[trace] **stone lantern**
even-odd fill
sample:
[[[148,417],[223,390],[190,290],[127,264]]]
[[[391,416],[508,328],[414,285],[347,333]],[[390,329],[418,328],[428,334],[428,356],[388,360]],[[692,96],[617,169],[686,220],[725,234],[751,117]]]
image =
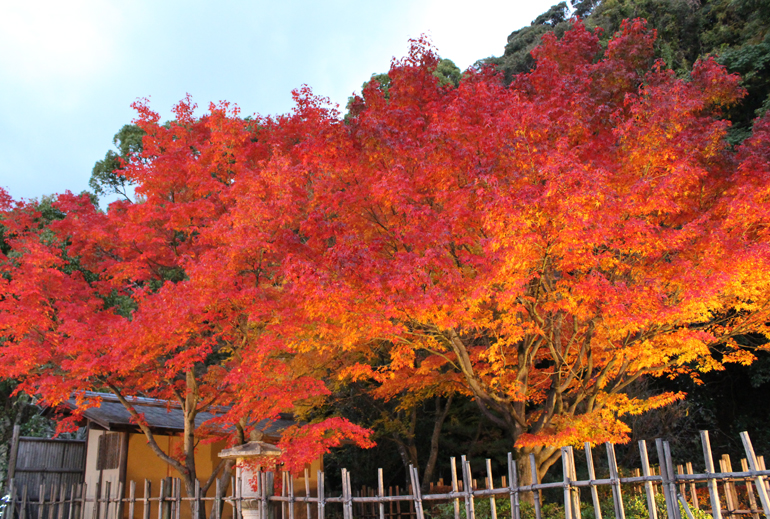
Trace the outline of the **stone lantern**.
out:
[[[281,454],[281,450],[275,446],[261,441],[251,441],[245,444],[221,451],[218,456],[225,459],[236,459],[236,481],[240,481],[241,511],[244,519],[260,519],[260,513],[259,507],[261,497],[257,491],[253,490],[249,482],[256,476],[260,469],[260,465],[245,466],[242,462],[255,458],[276,457]],[[268,496],[272,494],[272,476],[267,483]]]

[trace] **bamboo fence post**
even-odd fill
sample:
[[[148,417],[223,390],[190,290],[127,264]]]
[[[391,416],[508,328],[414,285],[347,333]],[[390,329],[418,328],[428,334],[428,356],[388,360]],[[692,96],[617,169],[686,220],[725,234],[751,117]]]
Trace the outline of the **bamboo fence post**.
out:
[[[410,468],[413,491],[412,495],[413,495],[414,506],[416,514],[416,519],[424,519],[424,513],[422,501],[422,496],[419,478],[418,469],[412,466]]]
[[[66,502],[66,487],[63,481],[60,485],[59,494],[59,501],[57,513],[57,519],[63,519],[64,510],[64,506]]]
[[[396,500],[396,516],[400,519],[402,519],[401,508],[401,500],[399,499],[400,500]],[[396,489],[396,496],[399,497],[400,495],[400,490],[397,484]]]
[[[235,497],[234,506],[234,519],[242,519],[242,490],[241,486],[242,482],[242,478],[238,475],[235,479],[234,492]],[[262,518],[266,519],[267,515]],[[265,510],[265,514],[267,513]]]
[[[85,519],[86,508],[87,494],[87,484],[83,483],[81,490],[81,504],[79,512],[80,512],[80,519]]]
[[[15,510],[16,502],[16,484],[15,478],[9,478],[8,484],[9,492],[9,501],[6,507],[6,512],[2,515],[4,515],[3,519],[14,519]],[[19,426],[15,426],[13,432],[15,436],[17,433],[16,428]]]
[[[529,456],[532,486],[533,485],[539,484],[539,479],[537,470],[536,465],[535,454],[530,454]],[[540,494],[539,490],[533,490],[534,506],[536,519],[542,519],[541,512],[541,505]]]
[[[295,515],[295,498],[293,477],[289,471],[287,474],[288,483],[289,501],[289,519],[294,519]]]
[[[384,497],[384,484],[383,469],[378,467],[378,497],[380,498],[378,503],[379,515],[379,519],[385,519],[385,507],[383,499]]]
[[[135,506],[136,481],[131,480],[129,487],[129,502],[128,519],[133,519]]]
[[[457,476],[456,461],[456,457],[450,457],[450,466],[452,481],[451,485],[452,487],[452,493],[456,495],[459,490]],[[455,497],[453,500],[454,515],[454,519],[460,519],[460,515],[459,498]]]
[[[740,435],[751,471],[754,472],[758,470],[758,463],[748,433],[744,431],[740,433]],[[770,517],[770,500],[768,496],[763,477],[757,475],[755,481],[758,494],[766,517]]]
[[[721,508],[718,491],[717,481],[713,478],[708,478],[708,485],[711,505],[712,509],[711,514],[714,519],[722,519]],[[700,431],[701,440],[704,456],[706,474],[713,474],[715,473],[708,431],[702,430],[704,431]],[[768,513],[766,508],[766,514]]]
[[[170,510],[171,514],[174,519],[180,519],[182,503],[181,492],[181,487],[182,485],[181,478],[174,478],[172,481],[173,500],[173,505],[168,506],[173,506],[173,510]],[[198,519],[196,515],[197,511],[195,505],[195,490],[193,496],[189,496],[191,498],[190,504],[192,519]]]
[[[574,516],[572,512],[572,498],[571,485],[570,481],[571,477],[569,465],[569,455],[567,447],[561,447],[561,453],[563,469],[563,483],[564,505],[564,513],[565,519],[574,519]]]
[[[737,496],[734,485],[729,479],[725,479],[723,487],[726,501],[727,513],[727,517],[735,517],[735,511],[737,508]],[[728,454],[723,454],[721,458],[719,459],[720,471],[724,473],[728,473],[732,472],[731,461]]]
[[[745,482],[750,507],[753,519],[759,519],[759,517],[756,499],[754,494],[753,485],[750,479],[747,479]],[[741,467],[743,472],[749,472],[748,464],[746,459],[742,457],[741,462]]]
[[[19,515],[19,519],[26,519],[26,513],[28,493],[28,488],[26,484],[25,484],[22,490],[21,508]]]
[[[571,494],[572,496],[572,509],[576,519],[581,519],[580,500],[580,488],[573,485]],[[571,481],[578,481],[576,470],[574,455],[574,450],[572,446],[568,446],[569,461],[570,475]]]
[[[466,514],[466,519],[475,519],[475,508],[472,484],[472,480],[470,466],[464,454],[461,458],[461,462],[463,473],[463,482],[465,494]]]
[[[655,494],[653,484],[651,481],[645,481],[644,485],[648,509],[648,512],[650,519],[657,519],[657,509],[655,499]],[[651,476],[651,469],[650,469],[648,453],[645,440],[640,440],[639,443],[640,457],[642,468],[642,472],[643,476],[647,477]]]
[[[164,516],[164,503],[167,484],[166,478],[162,478],[160,481],[160,485],[158,503],[158,519],[171,519]]]
[[[267,476],[266,472],[260,471],[258,474],[258,494],[260,503],[259,508],[259,515],[258,515],[260,519],[268,519],[268,507],[269,505],[267,495]]]
[[[509,485],[509,495],[512,519],[520,519],[520,506],[518,490],[517,472],[517,468],[511,452],[509,452],[507,458],[507,462]]]
[[[616,519],[625,519],[625,515],[618,470],[613,443],[608,442],[604,445],[606,446],[613,498],[613,503]]]
[[[43,519],[44,515],[45,495],[45,485],[44,483],[40,485],[40,491],[38,509],[38,513],[37,515],[38,519]],[[95,518],[98,519],[98,516]]]
[[[199,480],[196,477],[195,484],[195,493],[194,500],[195,498],[194,504],[195,502],[194,510],[195,508],[193,519],[199,519],[203,516],[205,517],[205,507],[202,515],[201,512],[201,508],[202,504],[201,497],[201,489]]]
[[[318,519],[324,519],[325,515],[325,497],[324,482],[325,474],[320,469],[317,473],[317,483],[318,487],[317,491],[318,497]]]
[[[757,467],[761,470],[766,470],[764,458],[763,456],[757,456]],[[766,480],[765,481],[766,490],[770,495],[770,481]]]
[[[687,495],[685,482],[680,479],[680,481],[678,484],[678,492],[683,498]],[[678,476],[682,476],[685,474],[684,467],[682,464],[676,466],[676,472]]]
[[[304,471],[305,499],[306,509],[306,519],[311,519],[311,507],[309,499],[310,497],[309,468],[305,468]]]
[[[602,515],[598,493],[595,482],[596,478],[595,469],[593,461],[592,449],[589,442],[584,442],[584,449],[586,456],[589,484],[594,510],[595,519],[602,519]]]
[[[287,476],[286,471],[281,471],[281,497],[285,497],[288,495],[288,491]],[[286,515],[287,502],[282,500],[281,503],[281,519],[287,519]]]
[[[52,484],[51,489],[51,493],[48,511],[48,519],[54,519],[56,504],[58,497],[58,490],[59,490],[57,486]],[[109,491],[109,486],[108,487],[108,493]],[[109,517],[105,518],[109,519]],[[107,484],[109,485],[109,482]]]
[[[213,506],[214,506],[214,519],[221,519],[222,504],[221,491],[221,482],[218,476],[215,481],[215,494]]]
[[[679,519],[676,515],[674,508],[678,508],[675,496],[671,496],[671,491],[669,473],[665,456],[662,439],[658,438],[656,441],[656,447],[659,463],[660,474],[662,481],[662,488],[666,504],[666,510],[668,519]]]
[[[343,519],[351,519],[348,514],[348,494],[347,479],[346,474],[347,470],[343,467],[341,471],[342,493],[343,517]]]
[[[675,519],[681,519],[681,514],[677,497],[676,475],[675,475],[673,462],[670,449],[670,445],[668,441],[663,441],[662,444],[668,481],[669,493],[671,497],[672,505]]]
[[[700,509],[699,501],[698,499],[696,485],[694,481],[689,482],[689,490],[692,504],[695,509]],[[687,475],[692,475],[693,471],[692,462],[687,462],[685,466]]]
[[[150,519],[150,508],[151,486],[151,481],[145,478],[144,483],[143,508],[143,519]]]
[[[486,460],[486,468],[488,481],[487,488],[490,490],[494,489],[493,477],[491,467],[491,461],[488,457]],[[497,519],[496,503],[495,498],[493,493],[489,498],[490,504],[491,519]]]

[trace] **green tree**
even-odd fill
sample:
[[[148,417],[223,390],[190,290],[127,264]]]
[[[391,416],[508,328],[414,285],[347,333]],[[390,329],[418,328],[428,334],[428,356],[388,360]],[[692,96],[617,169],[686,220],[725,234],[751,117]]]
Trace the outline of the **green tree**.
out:
[[[142,149],[142,140],[146,132],[134,124],[126,124],[114,135],[113,142],[119,153],[109,149],[104,159],[97,161],[93,167],[89,185],[97,195],[110,195],[115,194],[130,200],[129,191],[134,182],[125,176],[123,171],[131,156],[138,157]]]

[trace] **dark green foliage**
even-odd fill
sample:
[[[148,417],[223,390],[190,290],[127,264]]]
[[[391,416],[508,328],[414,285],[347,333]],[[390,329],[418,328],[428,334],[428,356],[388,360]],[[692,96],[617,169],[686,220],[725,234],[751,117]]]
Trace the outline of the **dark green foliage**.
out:
[[[503,56],[496,58],[488,58],[477,62],[482,65],[493,65],[504,73],[506,83],[510,82],[514,75],[527,72],[534,66],[534,60],[531,55],[531,51],[539,44],[543,35],[552,31],[560,38],[569,27],[567,19],[570,12],[565,1],[553,6],[545,13],[537,17],[530,26],[519,29],[511,33],[508,37]],[[591,4],[592,0],[585,0],[580,6],[586,8]]]
[[[462,75],[462,73],[452,60],[448,59],[441,59],[438,64],[433,74],[439,79],[439,84],[443,86],[452,84],[455,87],[459,86]]]
[[[658,35],[655,46],[656,57],[664,60],[666,65],[682,77],[687,77],[696,60],[712,55],[730,71],[741,75],[748,94],[742,103],[731,108],[726,115],[733,123],[730,136],[731,143],[739,143],[750,134],[753,119],[766,111],[770,105],[770,0],[706,0],[699,2],[688,0],[576,0],[571,3],[574,10],[571,14],[565,2],[555,5],[534,20],[530,26],[510,33],[503,56],[481,60],[481,64],[493,65],[503,72],[506,83],[516,74],[527,72],[535,65],[530,53],[539,43],[544,33],[554,32],[559,38],[569,26],[567,19],[571,16],[581,18],[589,29],[601,28],[603,44],[618,31],[624,19],[645,18]]]
[[[110,150],[106,154],[104,159],[96,162],[93,169],[89,184],[97,195],[106,195],[117,194],[129,199],[128,190],[133,183],[123,175],[121,171],[131,156],[142,151],[142,139],[145,134],[144,130],[133,124],[126,124],[114,135],[113,142],[119,153]]]

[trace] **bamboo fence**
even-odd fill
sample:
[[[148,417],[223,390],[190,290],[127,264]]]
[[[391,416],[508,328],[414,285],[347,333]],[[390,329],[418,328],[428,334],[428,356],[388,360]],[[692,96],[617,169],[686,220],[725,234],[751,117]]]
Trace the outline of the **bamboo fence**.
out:
[[[565,519],[581,519],[581,502],[592,505],[595,519],[601,519],[600,490],[610,496],[615,519],[626,519],[622,494],[628,492],[646,500],[649,519],[658,519],[656,496],[659,492],[665,498],[667,519],[694,519],[693,509],[709,513],[715,519],[736,519],[742,516],[770,518],[770,471],[766,469],[763,457],[755,455],[748,433],[740,433],[746,457],[741,459],[741,471],[733,471],[729,456],[724,455],[718,460],[719,472],[715,466],[707,430],[701,432],[705,471],[695,474],[691,463],[674,467],[668,442],[655,440],[658,467],[650,465],[646,441],[639,441],[641,465],[628,476],[621,475],[616,462],[614,444],[605,444],[608,477],[597,478],[592,446],[584,444],[587,479],[578,479],[573,447],[561,447],[562,480],[518,485],[517,463],[509,452],[507,462],[507,474],[494,476],[490,460],[486,460],[484,489],[473,479],[469,461],[463,455],[457,468],[457,459],[451,458],[451,485],[430,485],[431,492],[422,494],[417,469],[410,466],[410,484],[404,489],[390,487],[385,491],[382,468],[378,470],[378,487],[352,490],[349,470],[342,469],[342,494],[328,495],[324,487],[325,473],[318,471],[317,490],[312,493],[308,471],[304,475],[304,488],[295,493],[294,480],[288,473],[260,472],[256,482],[256,493],[243,491],[250,482],[234,477],[229,497],[205,497],[197,485],[194,496],[182,497],[180,480],[161,480],[158,496],[153,496],[151,483],[145,479],[143,497],[137,497],[137,482],[129,482],[127,496],[122,484],[89,495],[85,483],[50,489],[40,488],[38,501],[32,503],[28,487],[19,488],[11,480],[2,519],[178,519],[186,517],[208,517],[212,519],[430,519],[433,505],[440,503],[452,503],[454,519],[477,519],[476,506],[480,500],[489,500],[490,507],[485,519],[507,519],[497,516],[496,500],[509,500],[511,519],[522,519],[523,503],[528,495],[532,497],[535,519],[543,519],[543,491],[558,492]],[[535,457],[530,455],[531,470],[534,474]],[[218,480],[216,496],[222,495]],[[29,505],[35,505],[33,515]]]

